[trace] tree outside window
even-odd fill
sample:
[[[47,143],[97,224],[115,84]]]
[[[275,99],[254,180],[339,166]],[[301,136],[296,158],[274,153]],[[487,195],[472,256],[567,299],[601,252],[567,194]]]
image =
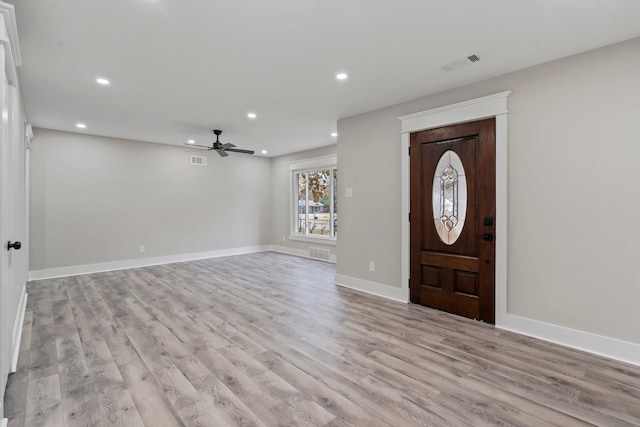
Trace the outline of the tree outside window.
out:
[[[337,199],[336,195],[337,181],[337,168],[328,168],[328,169],[296,171],[293,177],[295,188],[294,194],[297,198],[294,219],[294,231],[296,235],[315,237],[315,236],[333,238],[337,237]]]

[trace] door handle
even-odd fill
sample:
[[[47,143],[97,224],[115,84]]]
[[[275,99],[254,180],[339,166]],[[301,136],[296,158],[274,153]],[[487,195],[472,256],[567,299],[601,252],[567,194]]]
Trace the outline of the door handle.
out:
[[[485,233],[482,235],[482,239],[485,241],[493,241],[494,235],[493,237],[493,233]]]
[[[16,250],[19,250],[21,247],[21,242],[19,241],[14,242],[8,241],[7,248],[7,250],[11,250],[12,248]]]

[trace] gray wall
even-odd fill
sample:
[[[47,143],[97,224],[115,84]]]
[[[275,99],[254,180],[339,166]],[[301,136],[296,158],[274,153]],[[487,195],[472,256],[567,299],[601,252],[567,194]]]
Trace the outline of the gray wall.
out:
[[[290,189],[291,185],[290,180],[289,163],[293,161],[334,154],[336,153],[336,144],[326,147],[273,158],[272,161],[272,173],[271,177],[272,199],[271,210],[272,226],[271,242],[275,245],[279,246],[278,250],[287,251],[291,253],[302,253],[301,251],[308,253],[308,247],[322,247],[330,250],[331,254],[335,254],[335,246],[331,245],[323,244],[319,241],[309,242],[290,240],[289,238],[291,227],[290,222],[291,218],[290,207]],[[342,172],[339,168],[338,173],[338,181],[339,183]],[[338,211],[338,221],[340,221],[340,211]],[[340,234],[342,230],[340,227]],[[283,235],[285,239],[283,242]]]
[[[636,127],[640,114],[640,38],[629,41],[421,99],[342,120],[338,122],[339,198],[341,228],[337,250],[338,274],[396,287],[400,287],[400,122],[396,117],[508,90],[514,91],[509,98],[508,184],[509,246],[508,277],[508,312],[520,316],[640,344],[640,312],[637,307],[640,296],[640,271],[637,267],[640,207],[640,166],[640,147]],[[376,273],[368,272],[368,260],[376,261]],[[353,187],[353,199],[344,199],[344,190]]]
[[[35,128],[31,164],[31,246],[30,269],[34,270],[216,250],[270,244],[271,200],[271,159],[256,156],[234,155],[224,158],[207,151],[208,166],[191,166],[185,148],[40,129]],[[139,245],[146,245],[146,253],[139,254]]]

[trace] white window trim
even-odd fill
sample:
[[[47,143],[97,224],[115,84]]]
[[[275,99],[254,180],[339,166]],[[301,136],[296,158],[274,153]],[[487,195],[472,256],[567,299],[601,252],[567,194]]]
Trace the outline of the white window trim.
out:
[[[337,167],[337,154],[330,155],[322,156],[311,158],[295,161],[289,162],[289,172],[311,169],[320,169],[328,167]]]
[[[299,241],[312,243],[325,244],[335,246],[337,245],[337,237],[310,236],[295,234],[291,233],[288,239],[295,241]]]
[[[296,234],[294,224],[294,211],[297,212],[297,206],[293,203],[294,193],[294,182],[293,177],[296,172],[308,170],[320,170],[326,168],[333,168],[337,169],[337,154],[321,156],[289,162],[289,240],[318,243],[322,243],[330,245],[336,245],[337,237],[329,237],[304,235]]]

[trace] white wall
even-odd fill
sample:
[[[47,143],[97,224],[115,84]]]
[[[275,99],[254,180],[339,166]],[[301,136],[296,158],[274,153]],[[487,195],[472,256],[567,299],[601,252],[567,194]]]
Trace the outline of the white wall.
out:
[[[238,154],[223,158],[212,152],[186,153],[187,148],[40,129],[35,129],[31,159],[31,271],[191,253],[268,245],[270,241],[271,159]],[[191,166],[189,160],[191,154],[208,156],[208,166]],[[147,247],[144,254],[139,253],[139,245]]]
[[[289,163],[298,160],[306,159],[328,155],[336,153],[336,144],[321,148],[300,152],[284,156],[272,158],[271,187],[272,196],[271,205],[271,240],[275,250],[292,254],[306,256],[309,252],[309,247],[316,247],[329,249],[332,255],[335,255],[335,245],[324,244],[320,241],[306,242],[289,239],[291,233],[290,190],[291,186],[290,179]],[[339,183],[342,171],[338,169],[338,181]],[[339,210],[338,212],[338,221],[341,221]]]
[[[341,231],[337,249],[338,275],[364,280],[393,288],[400,288],[400,154],[398,149],[400,122],[396,117],[508,90],[513,92],[509,99],[508,186],[509,211],[508,311],[517,316],[640,344],[640,311],[636,308],[640,297],[640,271],[637,267],[640,206],[640,169],[637,165],[640,151],[635,125],[640,115],[640,38],[421,99],[338,121],[339,198]],[[344,199],[345,187],[353,187],[353,199]],[[368,260],[376,261],[376,273],[368,272]]]

